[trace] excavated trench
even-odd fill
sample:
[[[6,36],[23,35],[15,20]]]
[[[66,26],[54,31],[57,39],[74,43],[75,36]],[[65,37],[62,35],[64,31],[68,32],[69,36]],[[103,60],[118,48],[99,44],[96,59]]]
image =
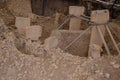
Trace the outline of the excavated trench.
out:
[[[39,25],[43,27],[43,31],[44,31],[41,38],[40,37],[40,41],[30,41],[25,39],[19,34],[18,33],[14,23],[15,23],[15,16],[17,16],[26,17],[26,13],[30,13],[31,12],[31,8],[29,2],[29,0],[10,0],[9,9],[12,14],[7,11],[6,8],[2,9],[0,9],[0,57],[0,80],[119,80],[120,78],[120,56],[103,56],[99,58],[95,59],[83,57],[83,55],[87,57],[87,50],[86,50],[89,46],[90,32],[87,33],[83,36],[81,41],[79,40],[74,44],[67,50],[68,53],[65,52],[61,50],[62,49],[67,45],[76,37],[82,32],[76,32],[72,31],[70,34],[68,30],[60,30],[56,32],[53,33],[52,36],[56,36],[59,40],[60,37],[60,44],[58,45],[61,49],[59,49],[59,48],[47,51],[44,46],[41,42],[42,41],[49,37],[52,32],[57,27],[54,27],[54,23],[55,17],[51,16],[47,17],[39,16],[38,18],[38,15],[34,21],[35,22],[31,22],[31,25]],[[116,20],[116,21],[110,23],[113,29],[113,33],[114,37],[118,44],[120,41],[120,28],[119,23],[116,22],[120,20]],[[69,12],[67,10],[68,6],[66,9],[62,7],[58,4],[55,4],[56,6],[59,5],[59,6],[61,10],[55,9],[46,8],[45,13],[45,16],[52,15],[56,12],[60,12],[66,14]],[[116,53],[107,34],[106,35],[105,37],[112,54]],[[40,15],[43,13],[40,10],[32,7],[34,9],[33,13]],[[71,3],[69,3],[74,5],[74,4],[79,5],[78,3],[74,2],[72,3],[72,1],[76,1],[74,0],[69,0]],[[66,1],[67,2],[68,0],[63,0],[60,1],[56,0],[56,2],[61,3],[63,6],[62,1]],[[41,0],[32,0],[34,1],[38,1],[36,7],[37,5],[40,9],[38,2]],[[52,4],[53,0],[49,0],[51,4],[53,8]],[[0,4],[1,8],[7,5],[4,5]],[[8,1],[6,0],[0,0],[0,2],[4,1]],[[65,18],[67,16],[63,15],[65,16],[61,18]],[[86,54],[79,54],[80,52]],[[60,21],[63,22],[63,20]],[[103,53],[106,54],[106,52]]]

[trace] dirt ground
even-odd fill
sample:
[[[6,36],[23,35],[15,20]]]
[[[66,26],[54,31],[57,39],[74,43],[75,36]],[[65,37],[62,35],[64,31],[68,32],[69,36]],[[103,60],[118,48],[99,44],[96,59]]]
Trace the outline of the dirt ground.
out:
[[[0,41],[0,80],[115,80],[113,79],[119,80],[120,78],[120,56],[104,56],[100,58],[96,59],[82,57],[74,56],[68,53],[66,53],[59,49],[54,49],[49,51],[45,51],[43,47],[39,47],[39,50],[37,55],[30,55],[19,52],[15,46],[14,41],[14,35],[11,33],[10,33],[6,35],[6,39],[5,39],[2,41]]]
[[[54,23],[55,19],[55,15],[48,17],[39,16],[31,13],[31,11],[29,7],[30,4],[26,4],[29,5],[24,9],[29,9],[21,12],[19,13],[21,14],[14,12],[17,10],[20,10],[15,8],[22,5],[16,5],[20,2],[18,1],[24,1],[20,3],[29,3],[29,1],[27,0],[16,0],[16,2],[12,3],[12,0],[9,4],[10,8],[8,9],[9,8],[3,6],[0,10],[0,80],[120,80],[120,55],[115,54],[117,53],[107,34],[106,35],[105,37],[109,47],[112,55],[107,56],[103,46],[103,53],[102,57],[95,59],[90,58],[86,57],[81,57],[77,55],[72,55],[72,53],[70,53],[66,52],[59,48],[52,49],[48,50],[46,50],[44,44],[44,40],[48,38],[51,34],[53,30],[57,28]],[[15,25],[15,16],[31,17],[31,25],[39,25],[43,27],[43,31],[42,36],[39,41],[33,41],[27,40],[19,35],[17,31],[17,29]],[[120,22],[119,24],[120,19],[118,18],[109,23],[111,27],[112,34],[114,35],[115,41],[116,39],[118,45],[120,45]],[[65,15],[61,14],[62,15],[62,19],[60,20],[59,24],[63,22],[66,17]],[[63,32],[63,36],[62,40],[64,40],[64,37],[68,36],[69,35],[70,36],[71,34],[66,34],[65,36]],[[12,6],[15,6],[13,14],[11,10]],[[65,42],[67,41],[64,41],[63,45],[67,44]],[[74,48],[71,52],[73,51],[75,54],[75,52]],[[73,39],[71,37],[67,37],[71,39]],[[28,13],[29,14],[24,14],[24,13]],[[25,7],[25,5],[21,7]],[[76,47],[78,48],[80,45]],[[86,50],[82,47],[82,49]],[[77,48],[77,52],[79,51]],[[58,44],[61,45],[63,44]]]

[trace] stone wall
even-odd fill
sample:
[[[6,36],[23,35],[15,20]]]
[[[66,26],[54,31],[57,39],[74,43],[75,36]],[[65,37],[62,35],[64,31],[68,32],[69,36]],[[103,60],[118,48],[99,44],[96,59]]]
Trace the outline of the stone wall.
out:
[[[89,31],[83,35],[80,39],[73,43],[70,47],[65,50],[65,51],[70,53],[70,54],[79,56],[84,57],[85,57],[89,54],[87,54],[88,52],[90,37],[90,32]],[[55,30],[57,31],[52,31],[54,32],[50,35],[53,36],[54,36],[59,40],[58,47],[62,49],[63,51],[66,47],[67,46],[80,35],[83,31],[76,31],[62,30]]]

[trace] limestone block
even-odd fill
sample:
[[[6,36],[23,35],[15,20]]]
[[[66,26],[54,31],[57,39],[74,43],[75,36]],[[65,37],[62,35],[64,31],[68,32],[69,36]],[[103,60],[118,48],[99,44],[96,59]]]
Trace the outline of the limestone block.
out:
[[[109,20],[109,11],[107,10],[95,10],[97,11],[92,11],[91,16],[91,21],[95,22],[99,24],[103,24],[108,22]]]
[[[74,15],[78,17],[81,15],[84,15],[84,12],[85,8],[84,7],[76,6],[70,6],[69,9],[69,14]],[[69,26],[69,30],[80,30],[81,26],[81,20],[73,17],[74,18],[71,18]]]
[[[50,37],[45,40],[45,44],[44,45],[46,50],[48,50],[52,49],[57,48],[59,42],[57,38],[54,36],[52,37]]]
[[[83,15],[84,13],[84,9],[86,8],[79,6],[70,6],[69,9],[69,14],[77,16]]]
[[[25,28],[30,26],[30,18],[18,17],[16,17],[15,24],[16,28],[17,27],[19,34],[24,34],[25,35],[26,30],[27,29]]]
[[[27,27],[26,30],[26,38],[29,39],[33,40],[37,40],[41,37],[42,31],[42,27],[38,25],[34,25],[34,26]]]

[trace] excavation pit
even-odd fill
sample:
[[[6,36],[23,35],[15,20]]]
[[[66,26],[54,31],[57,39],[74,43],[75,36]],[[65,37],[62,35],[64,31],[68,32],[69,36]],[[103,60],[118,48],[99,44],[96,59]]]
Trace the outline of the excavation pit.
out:
[[[86,33],[78,40],[68,48],[65,50],[67,52],[73,55],[79,56],[82,57],[87,57],[88,56],[87,52],[88,53],[89,44],[90,38],[90,31],[89,31]],[[61,48],[63,51],[65,49],[67,45],[68,45],[76,38],[84,31],[76,31],[62,30],[56,30],[52,32],[51,36],[55,36],[59,41],[58,46],[57,47]]]

